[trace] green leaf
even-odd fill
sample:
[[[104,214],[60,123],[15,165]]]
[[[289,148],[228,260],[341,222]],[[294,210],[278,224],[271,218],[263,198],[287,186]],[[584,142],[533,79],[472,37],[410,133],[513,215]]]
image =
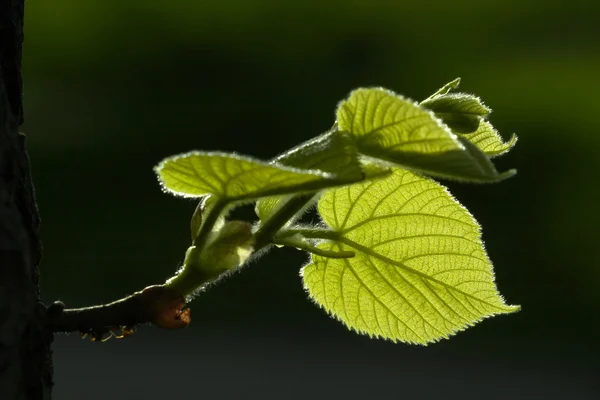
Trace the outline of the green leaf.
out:
[[[446,84],[428,98],[427,100],[440,95],[444,95],[454,90],[458,89],[459,86],[461,81],[461,78],[457,78],[452,81]]]
[[[495,128],[488,121],[482,121],[479,125],[478,129],[475,132],[467,134],[462,134],[463,137],[475,145],[489,157],[494,157],[505,154],[513,148],[517,141],[517,137],[514,133],[507,142],[504,142]]]
[[[291,167],[303,169],[313,169],[333,173],[350,183],[360,181],[365,178],[365,174],[360,164],[358,151],[353,138],[347,132],[341,132],[334,127],[331,131],[316,137],[297,146],[276,157],[272,162]]]
[[[475,182],[491,182],[503,179],[502,175],[498,174],[490,160],[482,153],[475,158],[472,153],[478,149],[468,150],[455,134],[430,111],[401,96],[386,90],[379,89],[359,89],[351,93],[348,99],[340,104],[337,113],[338,129],[349,132],[355,138],[359,152],[371,157],[396,164],[409,169],[445,178]]]
[[[459,135],[458,138],[461,143],[469,154],[480,163],[481,167],[485,170],[485,167],[491,173],[492,171],[495,172],[495,169],[490,161],[489,157],[476,145],[464,137],[464,135]],[[509,178],[513,176],[517,173],[516,169],[511,169],[497,175],[496,182]]]
[[[334,174],[313,170],[301,170],[273,163],[267,163],[254,159],[233,154],[202,152],[191,152],[164,159],[155,169],[165,191],[184,197],[198,197],[211,194],[228,201],[240,201],[275,195],[317,190],[337,185],[344,181]]]
[[[347,259],[331,259],[313,255],[312,262],[303,268],[302,273],[305,287],[313,299],[349,327],[359,332],[396,341],[424,344],[446,338],[487,317],[516,311],[520,307],[506,305],[495,287],[492,267],[481,241],[479,226],[472,216],[451,196],[445,188],[430,180],[405,170],[398,169],[388,178],[327,191],[319,202],[319,213],[338,238],[324,241],[318,247],[330,251],[355,251],[356,257]]]
[[[289,195],[285,196],[279,196],[269,197],[258,200],[255,206],[255,212],[258,217],[261,221],[265,221],[273,216],[281,207],[283,205],[293,197],[293,195]]]
[[[308,141],[284,153],[273,160],[274,163],[296,168],[317,170],[335,174],[339,181],[338,186],[359,182],[368,179],[376,179],[390,173],[389,168],[374,166],[365,167],[361,164],[354,139],[347,133],[338,131],[335,127],[331,131]],[[279,196],[259,200],[256,205],[255,211],[261,221],[267,220],[284,204],[293,196]]]
[[[437,117],[439,118],[455,132],[462,133],[468,133],[475,132],[478,128],[481,121],[490,114],[491,109],[484,105],[478,97],[464,93],[439,95],[421,102],[420,106],[424,107],[434,112]]]
[[[440,118],[455,132],[475,145],[490,158],[504,154],[514,147],[517,141],[517,136],[513,134],[508,142],[504,142],[492,124],[484,120],[492,110],[486,106],[475,96],[464,93],[447,93],[458,88],[461,79],[459,78],[447,84],[421,103],[420,105],[433,111],[436,116]]]

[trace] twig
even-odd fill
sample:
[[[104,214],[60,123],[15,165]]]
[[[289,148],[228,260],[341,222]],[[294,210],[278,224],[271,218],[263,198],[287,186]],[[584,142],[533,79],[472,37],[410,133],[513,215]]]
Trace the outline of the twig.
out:
[[[121,330],[121,337],[127,336],[132,333],[134,327],[140,324],[151,323],[163,328],[172,329],[183,328],[190,323],[190,309],[183,309],[185,305],[185,298],[176,292],[161,285],[154,285],[121,299],[108,304],[75,309],[64,309],[64,303],[56,302],[49,306],[47,312],[47,329],[52,332],[79,332],[83,335],[91,335],[92,341],[101,340],[109,333]]]

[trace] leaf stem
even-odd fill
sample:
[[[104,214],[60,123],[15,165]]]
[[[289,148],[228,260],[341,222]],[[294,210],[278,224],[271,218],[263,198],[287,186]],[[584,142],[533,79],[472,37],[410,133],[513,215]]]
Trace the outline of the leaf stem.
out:
[[[218,199],[214,205],[210,209],[203,223],[199,233],[196,237],[193,242],[193,246],[202,249],[206,243],[207,240],[215,224],[218,220],[221,215],[228,204],[228,202],[221,199]]]
[[[302,242],[289,239],[280,238],[273,240],[275,244],[296,248],[310,253],[318,255],[322,257],[338,259],[345,258],[351,258],[355,256],[355,253],[351,251],[333,251],[320,248],[312,245],[306,241]]]
[[[190,323],[190,311],[183,309],[185,305],[185,298],[175,291],[162,285],[154,285],[108,304],[94,306],[76,309],[64,309],[63,302],[56,302],[47,309],[47,329],[51,332],[69,332],[78,331],[84,334],[90,334],[93,341],[100,340],[112,330],[123,329],[132,332],[134,326],[149,322],[161,327],[169,329],[183,328]]]
[[[334,241],[340,241],[341,235],[337,232],[322,228],[304,227],[297,227],[295,228],[287,229],[281,233],[281,237],[284,238],[296,235],[300,235],[306,238],[317,239],[322,239]]]
[[[258,229],[255,233],[255,252],[271,244],[275,234],[315,197],[316,193],[312,192],[307,194],[300,194],[293,197],[271,216],[270,218],[260,225]]]
[[[167,280],[164,285],[168,288],[173,290],[186,298],[203,286],[210,282],[212,277],[213,281],[215,276],[211,276],[200,269],[198,265],[192,265],[187,259],[187,253],[186,255],[186,261],[178,272],[172,277]]]

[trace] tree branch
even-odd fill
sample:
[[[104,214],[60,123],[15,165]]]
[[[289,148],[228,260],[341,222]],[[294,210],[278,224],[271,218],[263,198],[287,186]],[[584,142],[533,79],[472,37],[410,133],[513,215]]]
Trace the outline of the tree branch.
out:
[[[104,340],[107,334],[112,336],[123,337],[129,336],[137,324],[152,323],[160,327],[171,329],[183,328],[190,323],[190,308],[184,309],[185,303],[185,298],[176,292],[161,285],[154,285],[121,299],[108,304],[75,309],[64,309],[64,303],[56,302],[49,306],[47,312],[47,329],[53,332],[77,332],[91,336],[92,341]],[[121,335],[116,335],[112,332],[121,330]]]

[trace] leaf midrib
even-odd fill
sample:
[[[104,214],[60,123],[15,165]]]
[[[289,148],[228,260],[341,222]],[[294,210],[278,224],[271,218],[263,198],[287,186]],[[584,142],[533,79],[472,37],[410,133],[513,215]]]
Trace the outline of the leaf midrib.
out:
[[[337,240],[340,242],[345,244],[366,255],[395,266],[409,272],[449,289],[453,290],[467,297],[485,304],[493,308],[504,311],[512,311],[511,306],[500,307],[472,295],[446,283],[410,267],[401,262],[391,259],[373,251],[369,248],[361,245],[341,235]]]
[[[368,219],[366,219],[350,227],[343,229],[339,231],[340,235],[343,235],[359,228],[373,221],[382,220],[392,218],[398,218],[410,216],[418,216],[440,218],[451,221],[459,223],[466,226],[471,227],[471,225],[467,222],[453,218],[432,214],[424,213],[420,213],[411,213],[393,214],[389,214],[378,216],[374,216]]]

